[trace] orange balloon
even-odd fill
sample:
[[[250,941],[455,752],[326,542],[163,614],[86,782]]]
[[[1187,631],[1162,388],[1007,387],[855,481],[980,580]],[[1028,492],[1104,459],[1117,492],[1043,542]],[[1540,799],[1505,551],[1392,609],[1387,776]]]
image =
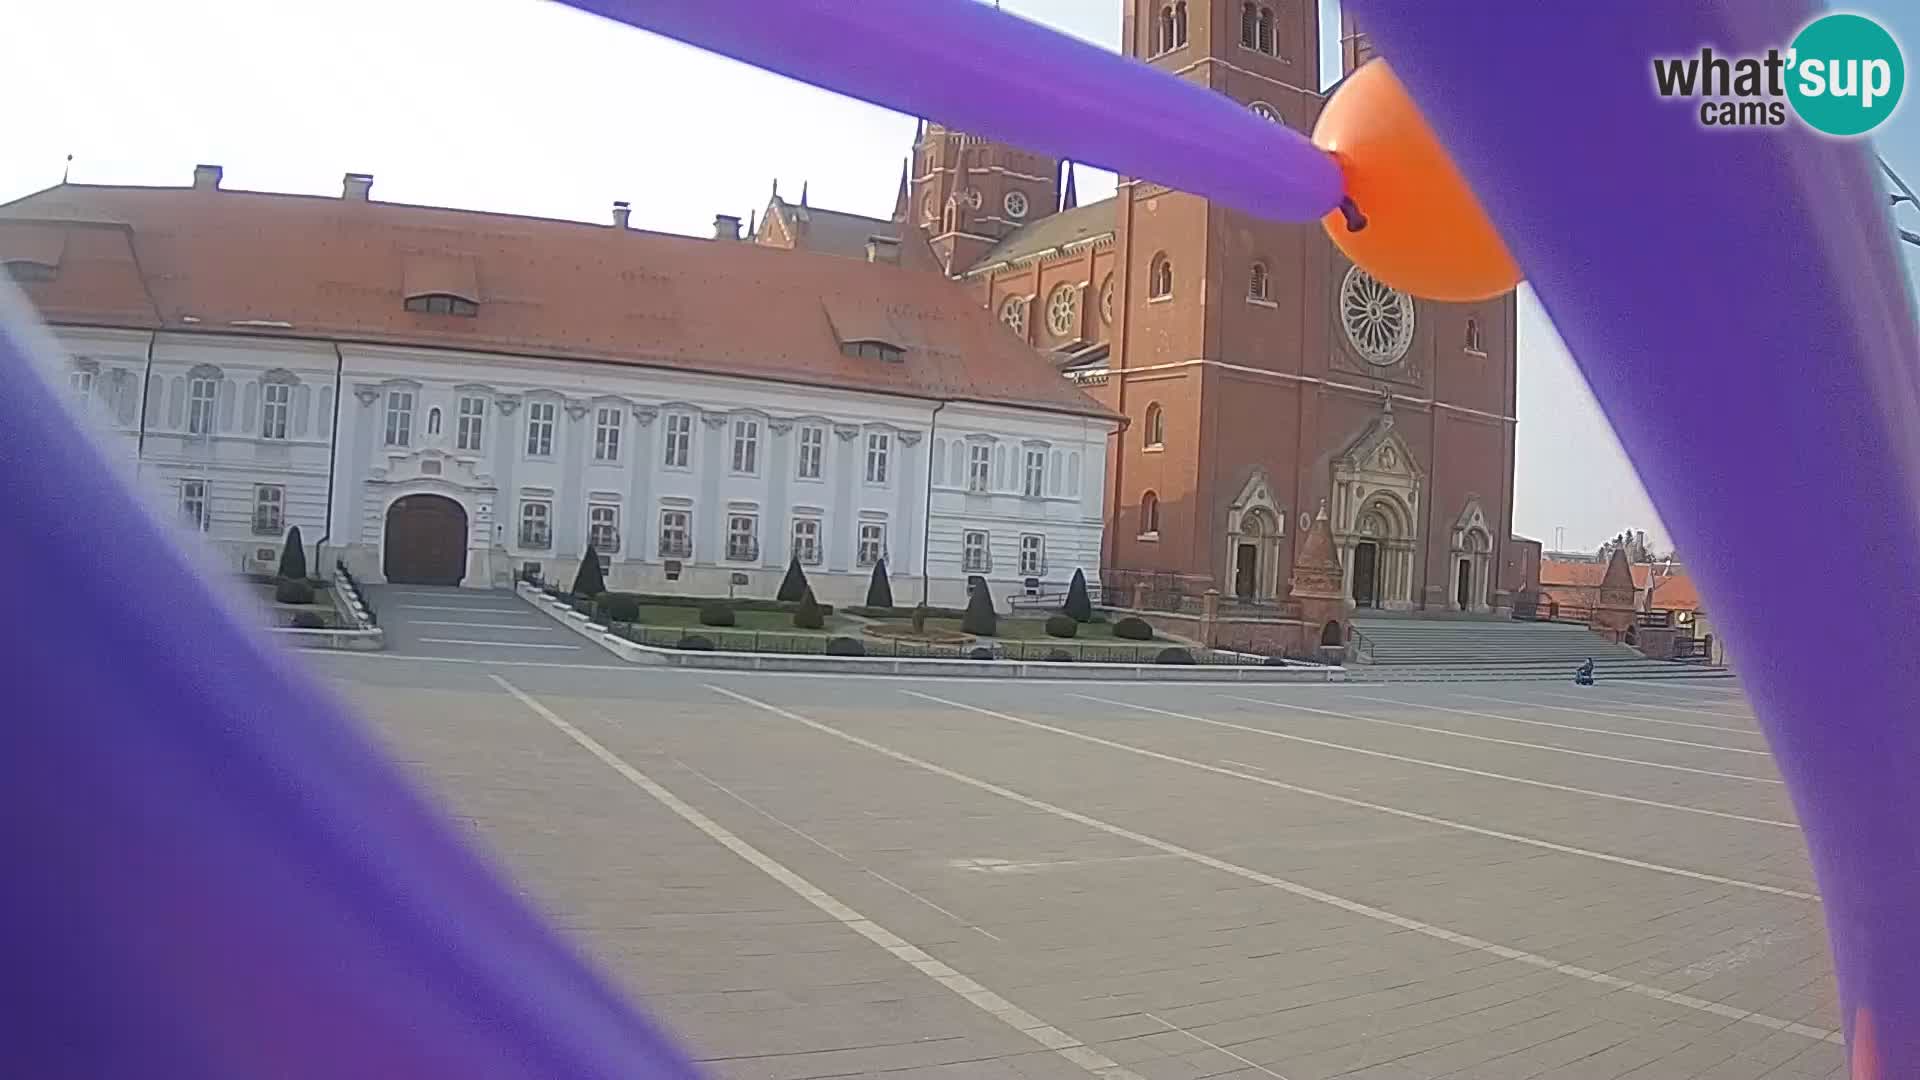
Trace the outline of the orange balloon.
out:
[[[1347,194],[1367,224],[1353,232],[1344,213],[1337,210],[1322,221],[1332,240],[1350,259],[1386,284],[1425,299],[1465,302],[1486,299],[1512,290],[1523,277],[1479,203],[1395,75],[1382,59],[1374,59],[1353,72],[1337,89],[1314,126],[1313,142],[1333,154],[1343,170]]]

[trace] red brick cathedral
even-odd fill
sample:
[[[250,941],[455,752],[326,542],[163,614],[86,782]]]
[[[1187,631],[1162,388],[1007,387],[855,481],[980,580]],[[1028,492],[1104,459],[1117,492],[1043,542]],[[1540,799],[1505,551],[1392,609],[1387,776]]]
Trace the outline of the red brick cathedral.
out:
[[[831,251],[946,274],[976,291],[988,310],[1094,396],[1129,419],[1109,464],[1103,575],[1108,585],[1274,601],[1288,598],[1295,556],[1320,511],[1328,516],[1348,595],[1358,608],[1489,611],[1511,606],[1495,572],[1509,535],[1514,469],[1515,303],[1512,295],[1469,306],[1415,301],[1349,264],[1316,225],[1272,224],[1140,178],[1121,177],[1116,197],[1076,206],[1071,168],[1054,159],[931,124],[918,134],[890,221],[827,211],[773,197],[754,235],[759,243]],[[1318,5],[1297,0],[1127,0],[1122,39],[1129,54],[1235,99],[1263,116],[1309,132],[1321,108]],[[1342,50],[1347,70],[1370,56],[1366,38],[1348,21]]]

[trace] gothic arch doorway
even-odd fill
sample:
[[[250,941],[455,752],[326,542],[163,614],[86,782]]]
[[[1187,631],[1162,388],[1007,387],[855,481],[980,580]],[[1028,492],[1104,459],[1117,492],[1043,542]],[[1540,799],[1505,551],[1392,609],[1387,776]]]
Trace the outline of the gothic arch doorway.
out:
[[[1273,499],[1272,488],[1265,470],[1256,466],[1251,471],[1238,496],[1228,507],[1226,545],[1227,573],[1232,595],[1243,600],[1272,600],[1284,592],[1284,559],[1281,547],[1285,533],[1284,515]]]
[[[1347,589],[1356,606],[1403,610],[1410,606],[1414,564],[1413,520],[1410,510],[1392,492],[1381,492],[1366,499],[1355,519],[1354,538],[1346,545]]]
[[[383,540],[383,572],[387,583],[458,586],[466,574],[469,523],[465,511],[457,501],[441,495],[417,494],[398,498],[387,510]]]
[[[1268,550],[1277,548],[1279,526],[1276,517],[1262,508],[1253,508],[1242,512],[1235,537],[1234,592],[1240,599],[1256,599],[1268,594],[1267,582],[1272,576],[1273,557]]]

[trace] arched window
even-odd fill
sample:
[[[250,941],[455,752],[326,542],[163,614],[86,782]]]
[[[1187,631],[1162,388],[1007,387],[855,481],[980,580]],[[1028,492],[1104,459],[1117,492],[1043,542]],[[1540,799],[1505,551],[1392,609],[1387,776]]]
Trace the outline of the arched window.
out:
[[[1140,535],[1147,537],[1157,537],[1159,530],[1159,504],[1157,496],[1153,491],[1149,490],[1142,495],[1140,507]]]
[[[1155,53],[1167,51],[1175,47],[1175,15],[1172,6],[1162,8],[1158,18],[1158,39],[1155,44]]]
[[[1258,39],[1258,7],[1250,2],[1243,5],[1241,23],[1241,37],[1240,44],[1245,48],[1251,49],[1256,48]]]
[[[1484,338],[1480,322],[1477,318],[1469,317],[1466,322],[1464,349],[1469,352],[1479,354],[1485,354],[1485,347]]]
[[[1185,0],[1180,0],[1174,5],[1173,26],[1173,37],[1172,46],[1176,48],[1183,47],[1187,44],[1188,38],[1187,15],[1187,5]]]
[[[951,233],[957,231],[958,223],[958,203],[957,199],[950,198],[945,207],[942,220],[942,232]]]
[[[1149,285],[1149,300],[1163,299],[1173,296],[1173,273],[1170,261],[1164,253],[1157,253],[1150,262]]]
[[[1248,283],[1248,299],[1263,302],[1270,302],[1270,279],[1268,269],[1264,262],[1255,260],[1250,267]]]
[[[429,410],[427,421],[427,434],[432,435],[439,435],[441,426],[441,410],[436,407]]]
[[[1259,10],[1257,21],[1257,51],[1270,55],[1275,55],[1274,15],[1271,8],[1262,6]]]
[[[1157,449],[1164,446],[1164,411],[1161,405],[1156,402],[1150,404],[1146,410],[1143,428],[1144,446],[1149,449]]]

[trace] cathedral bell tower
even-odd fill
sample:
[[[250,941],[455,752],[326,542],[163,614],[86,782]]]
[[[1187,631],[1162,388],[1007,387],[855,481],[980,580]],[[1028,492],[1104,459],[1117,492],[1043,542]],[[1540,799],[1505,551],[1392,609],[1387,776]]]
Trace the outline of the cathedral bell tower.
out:
[[[1060,199],[1058,159],[987,140],[929,122],[918,131],[909,162],[905,204],[906,224],[923,231],[948,274],[957,274],[969,268],[997,242],[1020,227],[1055,212]]]

